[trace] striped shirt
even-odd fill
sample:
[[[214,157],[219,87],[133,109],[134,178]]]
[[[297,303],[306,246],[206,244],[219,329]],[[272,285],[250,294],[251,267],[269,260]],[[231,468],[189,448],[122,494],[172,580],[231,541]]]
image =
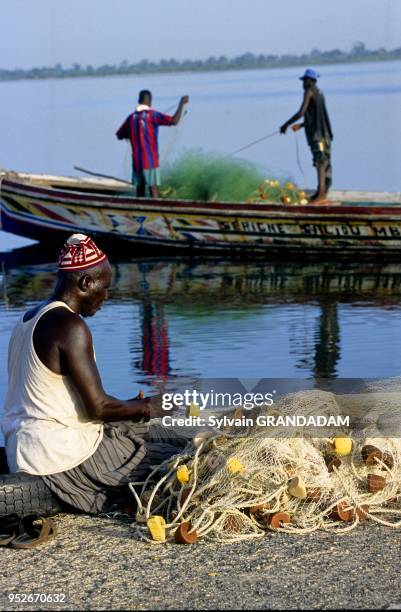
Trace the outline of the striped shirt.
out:
[[[133,160],[133,164],[135,172],[159,167],[158,140],[158,129],[160,125],[165,126],[169,126],[174,125],[172,116],[156,111],[148,107],[140,106],[141,110],[137,110],[129,116],[121,126],[116,133],[117,139],[129,139],[131,143]]]

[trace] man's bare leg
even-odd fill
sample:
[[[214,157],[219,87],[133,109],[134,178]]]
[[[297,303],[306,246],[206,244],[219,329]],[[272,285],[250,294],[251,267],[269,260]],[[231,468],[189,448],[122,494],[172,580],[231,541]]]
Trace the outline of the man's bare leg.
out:
[[[158,186],[154,185],[156,186],[150,186],[150,193],[152,198],[159,198],[159,190]]]
[[[310,201],[322,200],[325,199],[327,193],[326,188],[326,173],[325,168],[323,164],[322,164],[318,166],[317,165],[318,185],[316,193],[311,196]]]

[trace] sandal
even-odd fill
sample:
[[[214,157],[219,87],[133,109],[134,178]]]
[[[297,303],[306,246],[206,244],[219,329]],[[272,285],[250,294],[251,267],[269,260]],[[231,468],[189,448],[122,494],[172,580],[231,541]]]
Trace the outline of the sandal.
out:
[[[11,540],[10,545],[12,548],[21,549],[30,549],[40,545],[52,539],[57,531],[52,520],[40,516],[36,514],[26,515],[21,521],[20,530],[20,535],[18,535]]]
[[[20,517],[16,514],[8,514],[0,517],[0,546],[7,546],[20,532],[19,525],[20,527]]]

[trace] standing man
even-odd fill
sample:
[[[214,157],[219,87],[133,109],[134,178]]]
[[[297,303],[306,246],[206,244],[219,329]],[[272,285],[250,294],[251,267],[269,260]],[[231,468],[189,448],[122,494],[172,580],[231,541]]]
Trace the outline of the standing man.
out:
[[[132,182],[137,187],[137,197],[144,197],[148,187],[152,198],[159,197],[160,178],[158,144],[158,126],[166,126],[177,125],[181,118],[185,104],[189,101],[189,96],[183,96],[174,115],[172,116],[159,112],[151,108],[152,100],[152,93],[148,90],[142,90],[139,94],[138,103],[133,114],[129,115],[116,133],[117,139],[129,139],[132,147],[133,167]]]
[[[304,74],[300,79],[303,81],[304,97],[300,110],[296,113],[286,122],[280,128],[280,132],[284,135],[290,125],[303,117],[305,123],[292,126],[293,131],[298,131],[301,127],[305,127],[306,138],[312,153],[313,159],[313,165],[316,167],[318,176],[318,184],[317,191],[311,196],[310,201],[324,200],[332,182],[331,153],[331,142],[333,139],[333,135],[323,93],[318,89],[316,85],[319,75],[314,69],[307,69]]]

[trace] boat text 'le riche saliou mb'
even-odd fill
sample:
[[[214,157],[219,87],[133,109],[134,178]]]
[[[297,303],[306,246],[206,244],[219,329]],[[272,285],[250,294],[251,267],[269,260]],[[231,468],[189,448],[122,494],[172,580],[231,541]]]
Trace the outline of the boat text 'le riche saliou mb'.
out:
[[[6,172],[0,172],[1,230],[41,241],[62,242],[65,236],[75,232],[81,232],[108,241],[117,241],[134,250],[171,250],[187,252],[234,253],[238,255],[261,254],[296,255],[306,257],[320,256],[324,254],[339,256],[401,256],[401,193],[333,191],[327,204],[310,204],[298,206],[265,201],[261,203],[219,202],[137,198],[133,196],[128,186],[111,179],[74,178]]]

